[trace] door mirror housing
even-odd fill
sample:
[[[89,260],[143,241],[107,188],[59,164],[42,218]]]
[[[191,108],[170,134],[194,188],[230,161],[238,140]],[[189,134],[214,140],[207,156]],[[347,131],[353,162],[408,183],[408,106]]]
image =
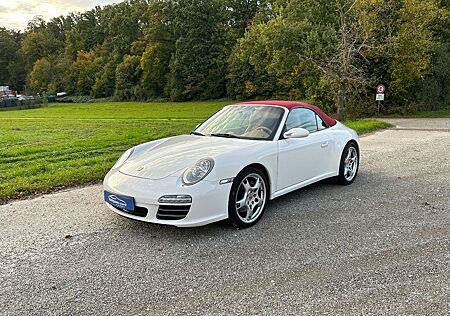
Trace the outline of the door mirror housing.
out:
[[[307,130],[303,128],[293,128],[283,134],[284,138],[288,139],[291,138],[304,138],[308,136],[309,136],[310,132]]]

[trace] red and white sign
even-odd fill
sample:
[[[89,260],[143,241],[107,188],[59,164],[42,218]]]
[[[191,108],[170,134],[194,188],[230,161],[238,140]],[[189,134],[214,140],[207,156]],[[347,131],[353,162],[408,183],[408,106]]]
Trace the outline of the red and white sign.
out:
[[[381,84],[379,85],[378,85],[376,89],[378,95],[379,94],[384,94],[385,90],[385,86]]]

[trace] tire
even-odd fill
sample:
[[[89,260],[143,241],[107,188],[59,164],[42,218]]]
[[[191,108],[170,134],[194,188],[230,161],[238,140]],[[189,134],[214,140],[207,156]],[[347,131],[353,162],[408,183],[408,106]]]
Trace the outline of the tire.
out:
[[[264,173],[258,169],[253,167],[248,167],[239,173],[237,177],[234,179],[230,193],[228,207],[228,214],[230,223],[235,227],[246,228],[252,226],[258,222],[262,216],[266,205],[268,201],[269,191],[268,180]]]
[[[345,146],[340,161],[339,174],[338,179],[338,183],[342,185],[348,185],[354,182],[358,172],[359,168],[359,151],[355,143],[351,142]]]

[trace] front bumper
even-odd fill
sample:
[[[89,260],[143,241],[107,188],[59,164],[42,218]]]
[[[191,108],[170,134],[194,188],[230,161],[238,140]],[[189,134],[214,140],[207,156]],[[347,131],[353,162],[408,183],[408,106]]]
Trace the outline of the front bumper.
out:
[[[231,187],[231,183],[219,185],[219,181],[208,181],[204,180],[192,186],[185,186],[179,181],[179,177],[169,177],[159,180],[152,180],[126,175],[116,170],[111,170],[104,179],[104,190],[119,195],[134,197],[136,207],[147,209],[147,213],[143,216],[137,216],[125,211],[123,211],[105,202],[109,208],[118,214],[136,220],[160,224],[171,225],[182,227],[190,227],[201,226],[228,218],[228,200]],[[162,204],[157,201],[162,195],[178,195],[176,194],[190,195],[192,200],[186,216],[182,219],[159,219],[157,215],[159,207],[177,206],[180,204]]]

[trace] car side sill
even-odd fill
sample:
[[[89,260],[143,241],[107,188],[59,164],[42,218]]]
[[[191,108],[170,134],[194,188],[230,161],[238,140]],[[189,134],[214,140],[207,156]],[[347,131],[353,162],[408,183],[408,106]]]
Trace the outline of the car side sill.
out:
[[[329,172],[331,173],[324,174],[307,180],[297,184],[288,187],[277,191],[272,194],[271,193],[270,200],[271,200],[288,193],[296,190],[314,183],[334,176],[337,176],[338,174],[334,172]]]

